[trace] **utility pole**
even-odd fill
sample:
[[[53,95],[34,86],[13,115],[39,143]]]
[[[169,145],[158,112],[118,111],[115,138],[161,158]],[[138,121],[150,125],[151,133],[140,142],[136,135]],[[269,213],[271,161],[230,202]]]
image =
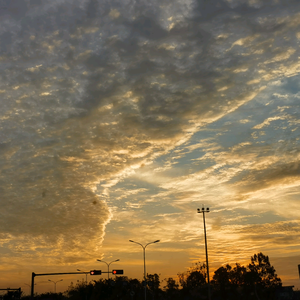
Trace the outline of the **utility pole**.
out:
[[[205,243],[206,261],[207,274],[208,292],[208,299],[211,300],[210,282],[209,271],[208,257],[207,244],[206,230],[205,217],[205,213],[209,213],[210,212],[208,206],[205,210],[204,205],[201,210],[198,207],[197,211],[198,213],[202,213],[203,214],[204,230]]]

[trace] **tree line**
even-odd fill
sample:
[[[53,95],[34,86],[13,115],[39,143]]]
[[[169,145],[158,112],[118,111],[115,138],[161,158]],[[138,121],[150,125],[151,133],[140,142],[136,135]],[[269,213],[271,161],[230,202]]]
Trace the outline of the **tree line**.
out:
[[[143,299],[146,287],[147,299],[154,300],[181,300],[208,299],[208,289],[206,267],[205,263],[198,263],[191,266],[187,272],[178,273],[178,282],[173,278],[167,278],[161,281],[158,274],[147,274],[146,283],[137,279],[131,279],[125,276],[119,276],[114,279],[109,280],[105,279],[94,280],[88,283],[84,281],[71,284],[64,293],[47,293],[34,296],[36,300],[114,300],[118,299],[123,300],[138,300]],[[262,253],[258,253],[251,257],[249,265],[243,266],[237,263],[233,266],[228,264],[217,269],[214,273],[210,282],[210,286],[211,300],[229,300],[233,299],[238,300],[270,300],[276,299],[276,294],[282,285],[281,279],[277,275],[274,267],[270,264],[269,257]],[[8,294],[3,296],[2,300],[18,299],[14,296]],[[21,299],[30,299],[29,296],[21,296]]]

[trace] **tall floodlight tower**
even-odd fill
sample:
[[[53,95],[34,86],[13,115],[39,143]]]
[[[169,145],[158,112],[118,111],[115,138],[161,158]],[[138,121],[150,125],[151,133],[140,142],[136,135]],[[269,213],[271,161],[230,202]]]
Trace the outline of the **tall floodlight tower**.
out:
[[[209,213],[210,212],[208,206],[206,209],[203,205],[202,208],[202,209],[197,208],[197,213],[201,213],[203,214],[204,230],[205,244],[206,262],[207,274],[208,292],[208,299],[211,300],[210,284],[209,269],[208,259],[207,242],[206,230],[205,217],[205,213]]]

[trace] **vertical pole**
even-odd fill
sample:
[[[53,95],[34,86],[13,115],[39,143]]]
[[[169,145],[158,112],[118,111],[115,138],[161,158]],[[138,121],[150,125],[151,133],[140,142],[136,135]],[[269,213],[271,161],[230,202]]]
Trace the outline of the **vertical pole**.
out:
[[[34,282],[35,274],[33,271],[32,273],[31,288],[31,300],[33,300],[34,294]]]
[[[144,246],[141,244],[132,240],[129,240],[129,241],[140,245],[143,249],[144,265],[144,279],[145,295],[145,300],[146,300],[147,295],[146,294],[147,289],[146,278],[146,270],[145,255],[145,250],[148,245],[155,243],[160,242],[160,240],[157,240],[149,243]]]
[[[141,246],[143,247],[144,261],[144,290],[145,294],[144,299],[146,300],[146,296],[147,298],[146,293],[147,289],[146,278],[146,271],[145,256],[145,248],[147,247]]]
[[[109,279],[109,263],[108,265],[108,281]]]
[[[209,270],[208,259],[207,242],[206,232],[205,217],[205,211],[202,211],[203,215],[204,229],[205,243],[206,259],[207,274],[208,284],[208,296],[209,300],[211,300],[210,289],[210,285]]]

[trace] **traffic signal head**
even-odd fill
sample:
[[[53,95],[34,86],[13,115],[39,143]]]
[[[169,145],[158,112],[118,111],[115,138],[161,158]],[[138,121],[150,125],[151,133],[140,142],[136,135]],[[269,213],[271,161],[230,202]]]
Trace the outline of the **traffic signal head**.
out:
[[[116,275],[119,274],[123,274],[123,270],[112,270],[112,274]]]
[[[91,270],[90,273],[90,275],[101,275],[101,270]]]

